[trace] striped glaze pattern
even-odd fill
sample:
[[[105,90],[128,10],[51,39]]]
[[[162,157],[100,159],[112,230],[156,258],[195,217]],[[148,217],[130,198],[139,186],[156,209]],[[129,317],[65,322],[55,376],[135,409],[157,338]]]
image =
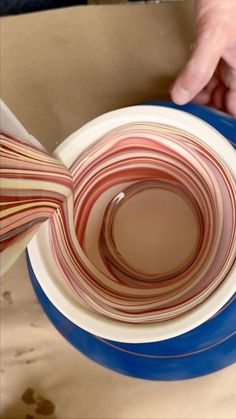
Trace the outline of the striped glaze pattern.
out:
[[[28,268],[34,290],[45,312],[54,326],[75,348],[94,361],[117,372],[139,378],[153,380],[182,380],[196,377],[211,373],[217,370],[228,366],[236,361],[236,297],[232,298],[214,317],[198,327],[180,336],[162,341],[140,344],[123,343],[106,340],[87,332],[73,323],[56,308],[47,297],[36,278],[28,253],[27,255]]]
[[[42,289],[38,280],[35,275],[29,252],[27,259],[29,272],[33,286],[39,300],[50,320],[63,336],[80,351],[94,361],[117,372],[144,379],[159,380],[178,380],[192,378],[208,374],[236,362],[236,300],[235,296],[210,319],[196,328],[177,337],[157,342],[138,344],[116,342],[98,338],[82,329],[68,319],[53,305]],[[177,108],[193,114],[208,122],[226,137],[236,147],[236,121],[228,116],[205,107],[193,104],[186,105],[182,107],[168,102],[155,102],[150,104]]]
[[[159,124],[140,124],[126,125],[111,131],[76,159],[70,169],[74,185],[74,224],[72,232],[71,224],[63,229],[64,215],[61,210],[54,214],[50,224],[53,254],[62,275],[69,288],[73,290],[81,303],[107,316],[124,322],[143,323],[163,321],[177,317],[188,311],[208,298],[222,282],[234,263],[236,254],[236,227],[235,223],[236,205],[236,190],[235,181],[227,168],[217,155],[188,133],[170,126]],[[193,209],[198,227],[198,240],[195,249],[183,266],[178,266],[175,272],[168,272],[164,275],[139,273],[121,257],[114,243],[112,232],[112,224],[118,207],[139,189],[155,187],[169,189],[185,198]]]
[[[1,198],[0,207],[1,211],[0,222],[0,250],[4,255],[3,261],[7,263],[7,259],[11,256],[11,252],[20,254],[29,239],[41,223],[47,219],[62,206],[64,202],[73,191],[73,185],[71,175],[65,166],[59,161],[40,149],[24,140],[19,138],[15,138],[5,133],[0,133],[0,152],[1,166],[0,170],[1,182]]]
[[[5,230],[0,234],[4,251],[14,240],[21,242],[31,229],[50,217],[50,244],[56,262],[66,285],[76,296],[79,302],[104,315],[120,321],[136,323],[145,323],[169,320],[186,313],[212,295],[224,280],[235,261],[236,249],[236,227],[235,223],[236,205],[236,192],[235,181],[222,160],[196,137],[184,131],[169,125],[140,123],[128,124],[107,133],[79,156],[68,170],[58,161],[20,140],[2,135],[3,170],[2,175],[4,181],[3,196],[3,218]],[[115,243],[112,230],[117,211],[132,196],[143,190],[152,188],[167,190],[183,198],[192,209],[198,232],[195,248],[184,262],[173,271],[150,273],[140,272],[121,257]],[[91,252],[90,240],[95,244]],[[75,193],[71,200],[72,188]],[[94,261],[94,250],[97,257]]]

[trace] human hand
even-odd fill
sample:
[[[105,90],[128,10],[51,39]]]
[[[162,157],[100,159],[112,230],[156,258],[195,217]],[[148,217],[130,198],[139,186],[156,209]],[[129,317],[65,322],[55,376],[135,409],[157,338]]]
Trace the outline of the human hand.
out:
[[[195,103],[212,106],[225,111],[236,116],[236,0],[195,0],[195,10],[197,29],[197,37],[193,53],[184,69],[180,73],[170,91],[171,97],[174,102],[181,105],[186,103],[193,99]]]

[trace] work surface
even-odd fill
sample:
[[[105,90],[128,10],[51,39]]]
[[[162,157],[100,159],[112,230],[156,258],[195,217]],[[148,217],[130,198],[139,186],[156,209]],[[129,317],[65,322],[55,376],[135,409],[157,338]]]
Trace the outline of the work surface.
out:
[[[30,133],[37,137],[50,152],[66,137],[90,119],[104,112],[120,107],[165,97],[169,86],[188,57],[194,37],[194,28],[191,1],[147,6],[78,7],[2,19],[2,61],[1,94],[7,104]],[[4,419],[36,419],[45,417],[63,419],[78,419],[99,418],[103,419],[196,418],[236,418],[236,366],[232,366],[209,376],[183,382],[151,382],[134,379],[116,374],[97,365],[80,354],[63,339],[46,318],[32,290],[23,255],[6,276],[1,289],[2,311],[1,343],[3,354],[1,362],[1,399]],[[31,404],[33,397],[37,399],[38,404]]]

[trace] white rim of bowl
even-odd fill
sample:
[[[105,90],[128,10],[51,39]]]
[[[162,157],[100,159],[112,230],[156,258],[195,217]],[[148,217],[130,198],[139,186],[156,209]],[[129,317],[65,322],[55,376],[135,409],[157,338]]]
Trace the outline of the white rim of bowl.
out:
[[[48,230],[48,222],[44,222],[28,245],[28,251],[31,264],[38,282],[49,299],[61,313],[75,324],[85,330],[100,337],[118,342],[135,343],[151,342],[164,340],[178,336],[191,330],[205,322],[214,315],[226,304],[236,291],[236,262],[233,266],[224,281],[219,287],[206,301],[180,317],[160,323],[144,324],[131,324],[112,319],[86,308],[79,303],[67,292],[63,292],[58,280],[60,273],[50,257]],[[196,136],[205,144],[218,154],[236,180],[236,154],[234,149],[230,144],[219,132],[202,120],[181,110],[151,105],[140,105],[119,109],[99,116],[85,125],[66,139],[54,152],[54,156],[58,158],[69,168],[77,156],[91,144],[112,129],[128,123],[145,122],[168,124],[184,130]]]

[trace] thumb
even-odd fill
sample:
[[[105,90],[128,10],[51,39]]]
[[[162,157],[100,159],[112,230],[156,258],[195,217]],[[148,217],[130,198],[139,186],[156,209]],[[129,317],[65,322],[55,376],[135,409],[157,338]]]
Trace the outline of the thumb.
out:
[[[171,89],[171,97],[174,102],[181,105],[186,103],[193,99],[207,84],[210,80],[214,73],[222,54],[226,44],[225,36],[219,28],[211,29],[206,28],[207,25],[204,25],[203,29],[199,31],[197,38],[195,47],[191,57],[184,69],[180,73]]]

